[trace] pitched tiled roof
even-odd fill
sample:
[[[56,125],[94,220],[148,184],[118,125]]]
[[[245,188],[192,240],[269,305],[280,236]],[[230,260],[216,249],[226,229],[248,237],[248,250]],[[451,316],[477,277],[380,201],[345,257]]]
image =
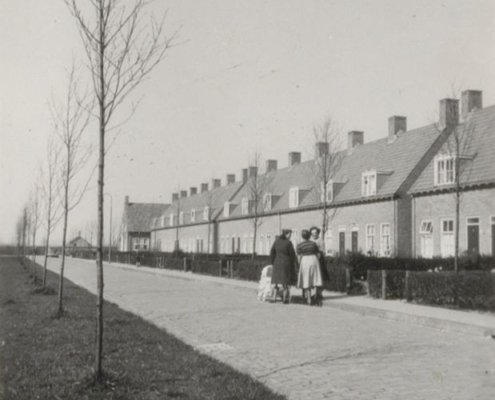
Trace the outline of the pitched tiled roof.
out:
[[[495,182],[495,106],[491,106],[483,109],[473,111],[470,118],[465,122],[459,125],[457,129],[461,140],[462,155],[460,181],[462,185],[471,185]],[[434,159],[432,159],[423,172],[412,186],[411,193],[426,192],[438,189],[445,189],[445,186],[434,186]],[[454,140],[454,135],[451,134],[447,143],[442,147],[441,151],[448,152],[450,147],[451,152],[455,149]]]
[[[170,206],[169,204],[153,203],[128,203],[125,212],[126,213],[125,217],[127,225],[127,232],[151,232],[151,223],[153,219],[163,214]]]
[[[410,173],[438,137],[439,133],[434,124],[399,134],[394,141],[389,142],[388,137],[355,147],[349,154],[344,150],[339,153],[342,161],[332,180],[340,187],[334,194],[334,203],[343,203],[363,199],[361,192],[362,173],[369,170],[375,170],[379,173],[383,173],[379,179],[380,183],[377,187],[377,194],[366,199],[373,199],[386,197],[394,195]],[[320,204],[320,195],[316,183],[315,174],[317,170],[314,159],[293,166],[270,172],[267,176],[268,186],[267,192],[272,193],[276,200],[273,205],[271,211],[276,212],[289,209],[289,191],[292,186],[301,189],[299,203],[300,208]],[[231,217],[241,216],[241,205],[242,199],[249,196],[249,183],[239,191],[232,201],[234,208],[231,213]],[[223,219],[223,215],[218,218]]]
[[[169,227],[169,223],[170,215],[177,215],[178,207],[184,214],[184,224],[192,223],[191,218],[191,211],[196,210],[197,215],[195,223],[204,222],[203,217],[203,211],[206,206],[211,207],[211,215],[212,219],[216,217],[217,214],[223,210],[223,206],[225,202],[232,198],[242,185],[242,182],[235,182],[233,183],[200,193],[194,195],[181,198],[177,201],[174,201],[166,211],[162,213],[159,217],[164,217],[164,224],[158,222],[155,226],[156,228]]]

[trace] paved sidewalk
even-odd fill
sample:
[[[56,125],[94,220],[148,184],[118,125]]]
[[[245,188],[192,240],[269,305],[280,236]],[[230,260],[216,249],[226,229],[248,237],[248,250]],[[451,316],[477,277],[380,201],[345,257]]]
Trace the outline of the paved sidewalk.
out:
[[[262,303],[255,298],[256,283],[235,281],[180,272],[112,264],[105,266],[105,298],[167,330],[198,350],[251,375],[292,400],[307,399],[316,400],[325,399],[348,400],[389,399],[486,400],[495,398],[495,340],[488,337],[468,335],[448,330],[435,329],[406,320],[400,321],[380,318],[337,309],[337,304],[353,304],[343,302],[344,298],[331,297],[325,302],[336,306],[321,308],[295,304],[290,305]],[[93,262],[68,258],[65,277],[92,292],[96,291],[96,276]],[[56,272],[59,266],[59,260],[50,260],[50,268]],[[346,298],[355,302],[358,298]]]
[[[341,293],[326,291],[324,295],[324,306],[337,308],[347,311],[357,312],[363,315],[373,316],[388,319],[414,323],[443,330],[454,331],[468,334],[486,336],[495,336],[495,317],[493,313],[457,310],[413,304],[400,300],[385,300],[375,299],[365,296],[348,296]],[[133,265],[116,263],[111,263],[114,267],[132,270],[138,270],[144,273],[167,276],[183,279],[196,280],[242,288],[255,291],[258,283],[253,282],[209,276],[187,272],[146,267],[137,267]],[[300,296],[301,291],[293,288],[291,293]]]

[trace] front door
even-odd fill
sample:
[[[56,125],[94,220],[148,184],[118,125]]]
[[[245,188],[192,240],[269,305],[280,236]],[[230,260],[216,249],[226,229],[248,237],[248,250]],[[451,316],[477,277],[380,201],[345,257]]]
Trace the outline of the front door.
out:
[[[352,231],[351,236],[351,248],[352,252],[357,252],[358,250],[358,231]]]
[[[339,252],[341,256],[345,255],[345,232],[339,232]]]
[[[471,255],[475,255],[479,254],[479,225],[468,225],[467,229],[468,229],[467,235],[468,237],[468,253]]]

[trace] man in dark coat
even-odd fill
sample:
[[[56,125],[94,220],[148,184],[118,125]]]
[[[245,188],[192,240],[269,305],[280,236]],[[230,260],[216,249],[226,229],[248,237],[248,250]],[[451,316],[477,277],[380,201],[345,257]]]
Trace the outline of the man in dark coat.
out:
[[[290,241],[291,231],[292,230],[284,229],[279,237],[275,241],[271,249],[270,255],[271,257],[271,263],[273,266],[271,283],[277,285],[282,285],[283,289],[283,301],[286,305],[289,301],[289,286],[295,282],[295,269],[297,262],[296,254],[292,242]]]

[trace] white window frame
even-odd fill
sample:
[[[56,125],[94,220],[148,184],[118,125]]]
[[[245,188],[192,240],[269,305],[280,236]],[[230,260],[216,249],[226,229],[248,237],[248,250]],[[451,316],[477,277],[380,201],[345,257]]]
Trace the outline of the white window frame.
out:
[[[326,253],[328,255],[332,255],[333,253],[332,249],[333,241],[333,233],[331,228],[329,228],[325,233],[323,240],[324,240]]]
[[[230,207],[231,203],[228,201],[224,203],[223,216],[226,218],[230,217]]]
[[[210,215],[210,208],[209,206],[205,206],[203,209],[203,220],[208,221],[210,216],[209,213]]]
[[[454,241],[455,229],[455,217],[445,217],[440,220],[440,227],[441,241],[440,245],[441,251],[441,257],[447,257],[455,255],[455,245]],[[444,222],[452,222],[452,230],[444,230]],[[452,242],[449,247],[447,250],[444,246],[445,246],[447,240]]]
[[[169,217],[169,226],[174,226],[174,214],[170,214]]]
[[[324,183],[322,182],[320,187],[320,191],[321,195],[320,198],[321,202],[331,203],[333,200],[334,193],[333,187],[334,185],[333,180],[329,180],[326,187],[326,191],[325,193]]]
[[[249,198],[247,197],[243,197],[241,201],[241,215],[248,215],[249,213]]]
[[[389,257],[392,255],[391,240],[391,224],[389,223],[381,223],[380,226],[380,255],[384,257]],[[384,228],[388,226],[388,233],[386,236],[384,233]],[[389,238],[386,240],[384,239]]]
[[[289,190],[289,208],[295,208],[299,206],[299,188],[297,187],[291,187]]]
[[[266,193],[263,198],[263,210],[266,212],[270,211],[272,208],[272,200],[273,202],[272,194],[270,193]]]
[[[469,216],[471,217],[466,217],[466,225],[469,226],[480,226],[480,218],[477,216]],[[476,219],[478,220],[476,222],[472,221],[469,220]]]
[[[455,161],[456,157],[453,155],[446,154],[437,155],[434,159],[434,186],[449,185],[455,183]],[[449,161],[451,164],[451,168],[448,168]]]
[[[185,212],[181,211],[179,213],[179,219],[178,223],[179,225],[183,225],[184,223],[184,213]]]
[[[433,232],[433,221],[429,219],[425,219],[427,220],[422,220],[420,224],[420,228],[419,233],[422,234],[427,235],[427,234],[431,235]]]
[[[196,209],[191,209],[191,222],[196,222]]]
[[[362,196],[365,197],[376,195],[377,191],[377,172],[373,170],[374,171],[366,171],[362,173],[362,179],[361,183],[362,191]]]
[[[376,225],[374,224],[367,224],[365,225],[366,245],[366,249],[367,253],[372,254],[372,255],[376,253]],[[373,232],[370,232],[370,228],[372,228],[371,231]]]

